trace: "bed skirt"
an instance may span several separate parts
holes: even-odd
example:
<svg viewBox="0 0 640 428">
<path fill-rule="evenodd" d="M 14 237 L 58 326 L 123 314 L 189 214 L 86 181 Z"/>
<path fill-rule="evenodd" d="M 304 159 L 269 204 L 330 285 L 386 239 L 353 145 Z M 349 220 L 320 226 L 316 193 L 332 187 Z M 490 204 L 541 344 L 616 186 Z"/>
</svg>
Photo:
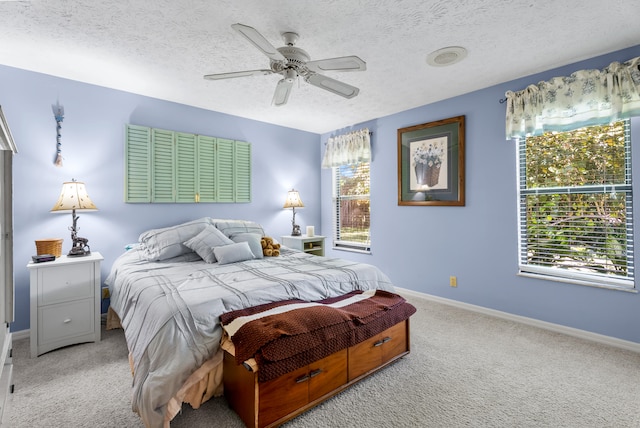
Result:
<svg viewBox="0 0 640 428">
<path fill-rule="evenodd" d="M 191 374 L 173 398 L 168 402 L 164 420 L 164 427 L 169 428 L 170 422 L 180 411 L 183 403 L 189 403 L 194 409 L 198 409 L 201 405 L 213 397 L 223 396 L 223 350 L 219 349 L 214 356 Z M 122 328 L 119 316 L 110 306 L 108 309 L 106 327 L 107 330 Z M 133 375 L 134 362 L 131 354 L 129 354 L 129 363 Z"/>
</svg>

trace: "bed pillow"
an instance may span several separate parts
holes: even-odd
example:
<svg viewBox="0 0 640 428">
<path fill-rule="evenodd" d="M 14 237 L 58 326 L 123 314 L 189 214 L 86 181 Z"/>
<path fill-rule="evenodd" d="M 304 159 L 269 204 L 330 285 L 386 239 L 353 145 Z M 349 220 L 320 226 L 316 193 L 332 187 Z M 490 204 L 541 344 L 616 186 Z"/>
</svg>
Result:
<svg viewBox="0 0 640 428">
<path fill-rule="evenodd" d="M 224 234 L 215 227 L 211 225 L 207 225 L 199 234 L 184 242 L 184 245 L 196 252 L 206 263 L 214 263 L 217 259 L 214 253 L 214 248 L 216 247 L 229 245 L 234 243 L 231 239 L 227 238 Z"/>
<path fill-rule="evenodd" d="M 159 261 L 173 258 L 193 251 L 183 243 L 200 233 L 206 226 L 211 225 L 210 218 L 207 217 L 169 227 L 158 229 L 153 229 L 142 233 L 139 237 L 139 241 L 144 247 L 143 253 L 146 259 L 150 261 Z"/>
<path fill-rule="evenodd" d="M 234 243 L 224 246 L 218 246 L 213 249 L 216 259 L 220 265 L 254 259 L 254 256 L 247 242 L 237 242 L 239 243 Z"/>
<path fill-rule="evenodd" d="M 261 225 L 253 221 L 228 219 L 210 219 L 211 223 L 228 237 L 233 238 L 236 234 L 243 233 L 256 233 L 264 237 L 264 231 Z"/>
<path fill-rule="evenodd" d="M 255 233 L 238 233 L 233 235 L 231 239 L 236 243 L 241 242 L 247 242 L 253 254 L 256 259 L 263 259 L 263 251 L 261 241 L 262 235 Z"/>
</svg>

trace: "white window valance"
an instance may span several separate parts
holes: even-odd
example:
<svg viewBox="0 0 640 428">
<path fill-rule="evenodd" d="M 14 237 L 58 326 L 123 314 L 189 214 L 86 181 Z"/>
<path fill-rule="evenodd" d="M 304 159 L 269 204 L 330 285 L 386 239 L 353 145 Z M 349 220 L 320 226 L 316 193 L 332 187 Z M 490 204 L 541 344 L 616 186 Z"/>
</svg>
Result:
<svg viewBox="0 0 640 428">
<path fill-rule="evenodd" d="M 623 63 L 614 62 L 602 70 L 582 70 L 563 77 L 555 77 L 548 81 L 542 81 L 518 92 L 506 91 L 507 108 L 506 113 L 506 139 L 525 137 L 531 135 L 539 135 L 547 131 L 566 131 L 580 127 L 609 123 L 622 119 L 640 115 L 640 56 Z"/>
<path fill-rule="evenodd" d="M 371 161 L 371 153 L 370 134 L 368 128 L 365 128 L 346 134 L 330 137 L 327 142 L 325 152 L 322 163 L 322 168 L 330 168 L 345 165 Z"/>
</svg>

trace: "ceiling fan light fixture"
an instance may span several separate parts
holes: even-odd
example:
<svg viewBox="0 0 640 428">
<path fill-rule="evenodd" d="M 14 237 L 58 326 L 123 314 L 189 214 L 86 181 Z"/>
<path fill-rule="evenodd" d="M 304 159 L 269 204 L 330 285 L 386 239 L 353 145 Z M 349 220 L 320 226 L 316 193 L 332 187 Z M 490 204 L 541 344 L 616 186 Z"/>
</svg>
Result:
<svg viewBox="0 0 640 428">
<path fill-rule="evenodd" d="M 467 51 L 464 47 L 456 46 L 450 46 L 452 47 L 447 47 L 431 52 L 427 57 L 427 63 L 432 66 L 439 67 L 452 65 L 463 60 L 467 55 Z"/>
<path fill-rule="evenodd" d="M 291 69 L 286 69 L 284 72 L 284 79 L 288 82 L 293 82 L 297 77 L 297 73 L 295 70 Z"/>
</svg>

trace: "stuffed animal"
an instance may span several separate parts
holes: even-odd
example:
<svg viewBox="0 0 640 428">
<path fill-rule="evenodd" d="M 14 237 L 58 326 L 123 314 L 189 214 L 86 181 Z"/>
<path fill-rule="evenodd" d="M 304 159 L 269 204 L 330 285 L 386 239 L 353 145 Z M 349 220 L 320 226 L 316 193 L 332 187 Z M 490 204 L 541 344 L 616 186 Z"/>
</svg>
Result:
<svg viewBox="0 0 640 428">
<path fill-rule="evenodd" d="M 280 255 L 280 243 L 275 242 L 273 238 L 267 236 L 263 236 L 261 240 L 261 244 L 263 251 L 263 255 L 269 257 L 275 257 Z"/>
</svg>

